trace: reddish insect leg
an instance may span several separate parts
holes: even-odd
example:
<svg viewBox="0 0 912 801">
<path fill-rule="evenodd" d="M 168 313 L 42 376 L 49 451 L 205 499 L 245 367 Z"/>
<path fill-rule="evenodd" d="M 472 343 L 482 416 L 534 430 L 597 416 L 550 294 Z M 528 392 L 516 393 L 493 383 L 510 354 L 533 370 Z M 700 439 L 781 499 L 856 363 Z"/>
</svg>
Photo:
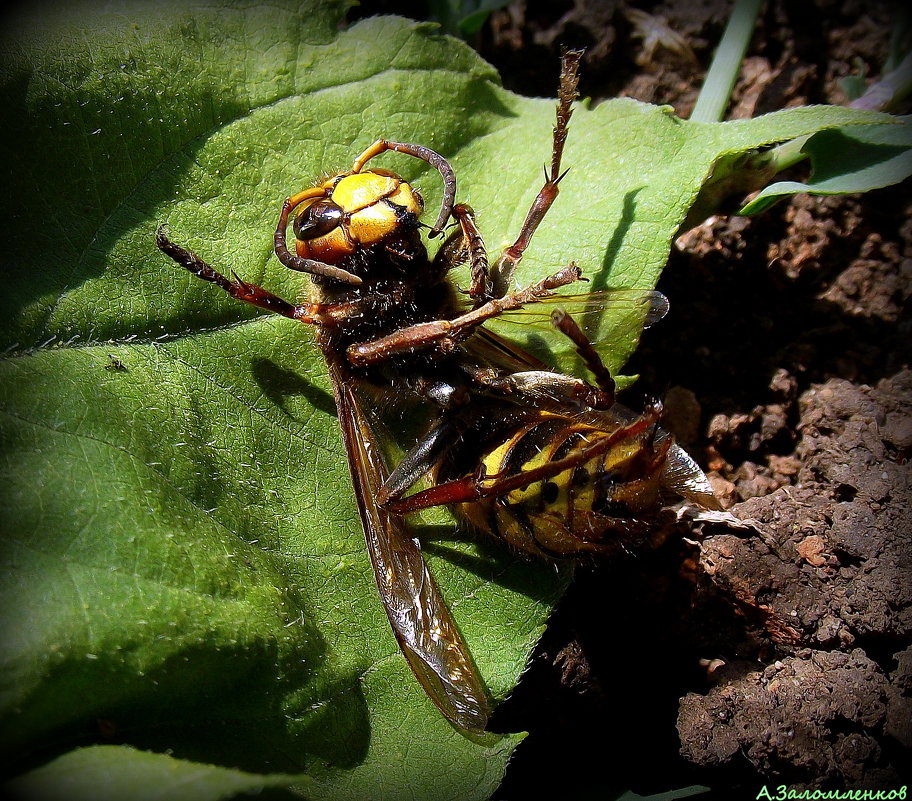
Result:
<svg viewBox="0 0 912 801">
<path fill-rule="evenodd" d="M 552 294 L 552 290 L 581 279 L 581 271 L 575 264 L 571 264 L 558 272 L 528 287 L 494 299 L 471 311 L 451 320 L 439 320 L 416 324 L 369 342 L 351 346 L 347 352 L 350 364 L 361 367 L 383 361 L 393 355 L 426 347 L 446 341 L 453 343 L 471 333 L 473 329 L 487 320 L 504 312 L 522 307 Z"/>
<path fill-rule="evenodd" d="M 646 410 L 643 416 L 629 424 L 618 429 L 614 433 L 577 450 L 568 456 L 510 476 L 488 476 L 478 474 L 443 483 L 404 498 L 394 499 L 384 505 L 386 509 L 396 514 L 405 514 L 441 505 L 470 502 L 487 497 L 501 496 L 514 490 L 523 489 L 537 482 L 544 481 L 582 465 L 608 451 L 620 442 L 637 437 L 656 425 L 660 414 L 660 407 L 654 406 Z"/>
<path fill-rule="evenodd" d="M 471 266 L 471 281 L 468 294 L 475 302 L 475 309 L 494 297 L 492 284 L 490 280 L 488 257 L 484 242 L 475 222 L 473 209 L 465 204 L 455 204 L 452 215 L 459 225 L 459 229 L 454 231 L 445 241 L 436 255 L 434 261 L 435 268 L 444 271 L 469 259 Z"/>
<path fill-rule="evenodd" d="M 550 174 L 546 171 L 544 184 L 530 208 L 516 241 L 504 251 L 492 270 L 496 295 L 505 295 L 516 268 L 529 244 L 533 235 L 559 194 L 558 184 L 567 172 L 560 172 L 562 154 L 567 135 L 569 121 L 572 114 L 572 103 L 577 98 L 578 67 L 583 51 L 579 50 L 566 50 L 563 54 L 559 90 L 559 99 L 553 136 L 552 156 Z"/>
<path fill-rule="evenodd" d="M 160 226 L 156 233 L 156 244 L 161 251 L 199 278 L 220 287 L 235 299 L 257 306 L 271 312 L 308 324 L 331 325 L 338 319 L 343 319 L 351 313 L 352 304 L 326 304 L 308 303 L 295 305 L 256 285 L 245 282 L 235 274 L 233 281 L 217 271 L 193 252 L 176 244 L 165 234 L 164 226 Z"/>
<path fill-rule="evenodd" d="M 468 294 L 476 303 L 475 309 L 493 298 L 493 288 L 490 280 L 488 258 L 484 242 L 475 222 L 473 209 L 465 204 L 457 204 L 453 210 L 453 216 L 459 224 L 463 239 L 464 245 L 469 254 L 471 266 L 471 283 Z"/>
<path fill-rule="evenodd" d="M 579 355 L 595 378 L 598 385 L 613 403 L 615 395 L 616 384 L 608 369 L 588 338 L 573 318 L 558 308 L 551 315 L 552 322 L 559 330 L 573 342 Z"/>
<path fill-rule="evenodd" d="M 533 370 L 504 373 L 488 368 L 465 365 L 464 369 L 482 393 L 503 396 L 509 398 L 525 398 L 534 403 L 555 403 L 563 406 L 568 402 L 593 409 L 607 409 L 614 405 L 614 397 L 581 379 L 547 370 Z"/>
</svg>

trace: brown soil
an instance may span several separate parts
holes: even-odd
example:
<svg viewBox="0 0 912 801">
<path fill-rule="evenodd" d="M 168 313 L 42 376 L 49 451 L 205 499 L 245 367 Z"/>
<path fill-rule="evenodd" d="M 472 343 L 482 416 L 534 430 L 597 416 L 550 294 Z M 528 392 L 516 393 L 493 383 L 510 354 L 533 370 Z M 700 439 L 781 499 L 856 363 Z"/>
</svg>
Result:
<svg viewBox="0 0 912 801">
<path fill-rule="evenodd" d="M 912 564 L 909 465 L 912 442 L 909 297 L 912 292 L 912 204 L 902 186 L 860 197 L 821 199 L 802 196 L 755 219 L 719 217 L 681 236 L 660 285 L 673 304 L 667 319 L 647 333 L 628 371 L 643 375 L 635 391 L 665 397 L 670 428 L 705 466 L 727 508 L 755 527 L 738 529 L 707 523 L 647 554 L 616 564 L 581 568 L 518 689 L 498 711 L 494 723 L 502 730 L 531 732 L 514 757 L 497 798 L 600 797 L 630 788 L 643 795 L 697 784 L 712 787 L 714 798 L 755 798 L 761 786 L 892 789 L 908 781 L 912 755 Z M 687 117 L 730 6 L 711 0 L 623 5 L 600 0 L 542 3 L 529 0 L 493 13 L 475 43 L 515 92 L 542 96 L 553 95 L 559 44 L 588 47 L 580 91 L 596 100 L 621 95 L 670 105 Z M 880 73 L 899 8 L 886 3 L 779 2 L 764 10 L 729 115 L 743 118 L 798 104 L 846 101 L 836 81 L 863 66 L 869 76 Z M 378 11 L 369 3 L 358 15 Z"/>
</svg>

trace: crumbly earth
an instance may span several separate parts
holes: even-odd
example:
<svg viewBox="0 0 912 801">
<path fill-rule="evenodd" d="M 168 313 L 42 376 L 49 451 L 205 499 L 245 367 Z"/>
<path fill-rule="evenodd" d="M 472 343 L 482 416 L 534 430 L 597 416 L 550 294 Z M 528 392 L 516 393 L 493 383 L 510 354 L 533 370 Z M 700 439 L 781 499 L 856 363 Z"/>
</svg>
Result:
<svg viewBox="0 0 912 801">
<path fill-rule="evenodd" d="M 707 528 L 699 556 L 705 592 L 725 594 L 770 644 L 770 656 L 759 663 L 736 658 L 713 671 L 709 692 L 690 692 L 682 699 L 677 722 L 685 757 L 708 767 L 743 757 L 762 774 L 782 775 L 794 782 L 814 786 L 882 787 L 899 781 L 901 749 L 912 749 L 912 587 L 912 496 L 908 466 L 897 457 L 912 445 L 912 372 L 904 370 L 869 387 L 837 378 L 812 386 L 798 397 L 799 437 L 789 468 L 798 466 L 793 482 L 774 488 L 784 477 L 775 471 L 730 483 L 736 496 L 743 492 L 753 496 L 731 507 L 739 518 L 757 522 L 754 533 Z"/>
<path fill-rule="evenodd" d="M 647 333 L 627 371 L 642 375 L 633 392 L 665 398 L 667 424 L 709 473 L 720 499 L 749 529 L 706 523 L 682 529 L 656 550 L 613 565 L 583 565 L 515 693 L 496 713 L 495 726 L 531 732 L 517 751 L 497 798 L 612 796 L 630 788 L 643 796 L 695 784 L 713 788 L 712 798 L 756 798 L 760 787 L 892 789 L 909 782 L 912 759 L 912 509 L 909 459 L 912 454 L 912 327 L 908 310 L 912 284 L 912 202 L 902 186 L 849 198 L 798 197 L 753 219 L 719 216 L 680 236 L 659 287 L 671 299 L 671 314 Z M 515 0 L 491 16 L 474 44 L 500 70 L 507 87 L 527 95 L 553 96 L 559 44 L 587 47 L 580 92 L 596 99 L 625 95 L 673 106 L 679 115 L 688 116 L 731 5 L 720 0 L 641 2 Z M 754 116 L 791 105 L 847 102 L 838 80 L 863 68 L 867 76 L 880 74 L 900 7 L 892 3 L 772 0 L 762 13 L 728 117 Z"/>
</svg>

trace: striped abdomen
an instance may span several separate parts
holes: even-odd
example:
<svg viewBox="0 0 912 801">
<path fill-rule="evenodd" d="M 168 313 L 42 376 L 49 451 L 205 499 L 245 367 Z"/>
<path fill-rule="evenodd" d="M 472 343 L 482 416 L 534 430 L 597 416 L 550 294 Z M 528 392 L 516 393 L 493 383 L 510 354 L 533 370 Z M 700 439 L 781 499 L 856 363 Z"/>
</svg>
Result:
<svg viewBox="0 0 912 801">
<path fill-rule="evenodd" d="M 459 453 L 461 464 L 483 465 L 484 482 L 489 484 L 569 459 L 575 465 L 548 478 L 500 494 L 457 505 L 455 511 L 481 530 L 486 530 L 525 552 L 554 558 L 615 549 L 642 539 L 650 528 L 642 517 L 659 509 L 671 439 L 653 424 L 638 430 L 631 423 L 612 414 L 566 415 L 538 410 L 502 429 L 497 437 L 472 445 L 470 436 L 463 443 L 464 452 L 476 447 L 475 454 Z M 457 477 L 438 475 L 438 481 Z"/>
</svg>

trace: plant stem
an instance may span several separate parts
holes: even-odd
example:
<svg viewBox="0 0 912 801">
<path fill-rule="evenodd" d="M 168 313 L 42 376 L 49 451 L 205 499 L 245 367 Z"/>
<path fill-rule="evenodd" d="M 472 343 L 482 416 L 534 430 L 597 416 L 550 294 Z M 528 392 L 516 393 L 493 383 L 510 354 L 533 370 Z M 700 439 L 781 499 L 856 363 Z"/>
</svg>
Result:
<svg viewBox="0 0 912 801">
<path fill-rule="evenodd" d="M 740 70 L 743 58 L 749 44 L 763 0 L 736 0 L 733 10 L 713 58 L 690 119 L 701 122 L 718 122 L 722 120 L 728 105 L 734 85 Z"/>
<path fill-rule="evenodd" d="M 802 150 L 803 146 L 811 137 L 810 135 L 805 135 L 786 142 L 777 146 L 768 154 L 771 164 L 775 166 L 775 174 L 799 162 L 808 157 Z"/>
</svg>

